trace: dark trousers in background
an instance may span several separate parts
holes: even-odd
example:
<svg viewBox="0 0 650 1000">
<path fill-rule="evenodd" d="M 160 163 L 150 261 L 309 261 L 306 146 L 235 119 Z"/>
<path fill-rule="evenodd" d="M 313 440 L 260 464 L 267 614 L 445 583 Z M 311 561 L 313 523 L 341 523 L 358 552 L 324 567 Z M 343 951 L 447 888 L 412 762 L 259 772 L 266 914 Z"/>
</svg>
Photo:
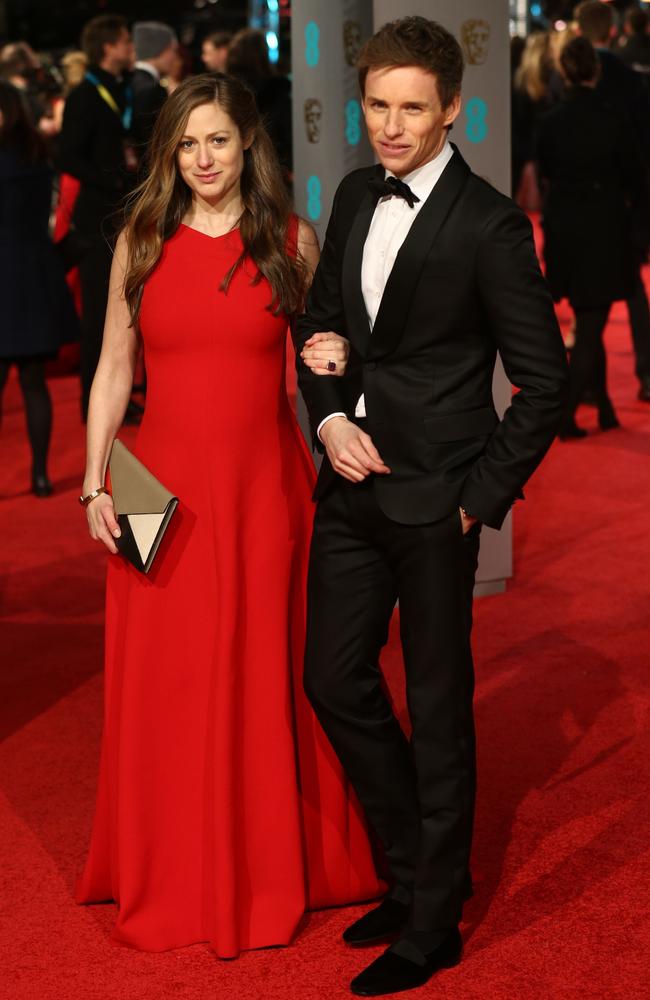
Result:
<svg viewBox="0 0 650 1000">
<path fill-rule="evenodd" d="M 633 294 L 626 302 L 628 310 L 630 326 L 635 356 L 635 372 L 641 382 L 650 380 L 650 309 L 644 283 L 640 272 L 637 272 Z"/>
<path fill-rule="evenodd" d="M 459 923 L 468 888 L 475 791 L 475 743 L 472 705 L 474 680 L 470 642 L 473 588 L 479 548 L 479 526 L 463 537 L 459 510 L 436 522 L 420 526 L 400 525 L 385 516 L 376 502 L 371 480 L 355 486 L 340 478 L 317 505 L 309 573 L 305 689 L 321 723 L 354 786 L 372 827 L 381 839 L 395 884 L 391 895 L 413 905 L 409 933 L 423 950 L 437 945 L 439 931 Z M 379 653 L 387 638 L 390 619 L 397 599 L 400 606 L 400 623 L 412 737 L 408 742 L 390 706 L 379 667 Z"/>
<path fill-rule="evenodd" d="M 41 357 L 27 357 L 16 359 L 0 359 L 0 402 L 12 363 L 17 366 L 20 385 L 24 400 L 27 428 L 32 455 L 32 475 L 33 479 L 47 476 L 47 461 L 52 429 L 52 403 L 45 376 L 45 359 Z"/>
<path fill-rule="evenodd" d="M 112 259 L 112 246 L 102 235 L 93 239 L 92 244 L 82 258 L 79 265 L 82 307 L 81 330 L 81 403 L 83 420 L 87 417 L 89 397 L 92 384 L 101 351 Z"/>
<path fill-rule="evenodd" d="M 570 355 L 570 384 L 567 411 L 569 418 L 573 417 L 586 391 L 591 389 L 596 404 L 601 412 L 612 406 L 607 392 L 606 371 L 606 357 L 603 336 L 611 305 L 586 308 L 574 308 L 576 320 L 575 333 L 575 344 Z"/>
</svg>

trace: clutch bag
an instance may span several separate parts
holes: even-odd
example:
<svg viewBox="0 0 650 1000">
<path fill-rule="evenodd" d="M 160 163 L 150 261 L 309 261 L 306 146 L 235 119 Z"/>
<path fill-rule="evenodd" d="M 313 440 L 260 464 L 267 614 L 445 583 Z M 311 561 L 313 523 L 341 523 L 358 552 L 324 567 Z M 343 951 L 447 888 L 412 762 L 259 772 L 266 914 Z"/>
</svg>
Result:
<svg viewBox="0 0 650 1000">
<path fill-rule="evenodd" d="M 153 563 L 162 540 L 179 501 L 128 449 L 122 442 L 116 439 L 113 444 L 109 460 L 109 468 L 113 501 L 116 515 L 122 534 L 115 542 L 119 552 L 141 572 L 147 575 Z"/>
</svg>

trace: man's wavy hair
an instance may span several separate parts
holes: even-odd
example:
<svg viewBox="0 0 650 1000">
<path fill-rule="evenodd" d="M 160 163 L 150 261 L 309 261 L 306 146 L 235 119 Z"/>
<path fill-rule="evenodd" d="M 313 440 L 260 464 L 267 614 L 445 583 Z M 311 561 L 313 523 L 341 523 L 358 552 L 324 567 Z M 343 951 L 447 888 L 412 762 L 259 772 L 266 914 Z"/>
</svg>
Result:
<svg viewBox="0 0 650 1000">
<path fill-rule="evenodd" d="M 261 121 L 253 93 L 238 79 L 214 72 L 189 78 L 176 89 L 164 104 L 156 121 L 149 148 L 147 177 L 134 192 L 127 204 L 125 233 L 127 249 L 127 262 L 124 291 L 133 324 L 137 324 L 144 285 L 160 260 L 164 244 L 178 229 L 191 204 L 192 192 L 181 176 L 177 161 L 179 146 L 192 110 L 204 104 L 217 103 L 232 120 L 244 141 L 252 140 L 249 148 L 244 151 L 244 165 L 240 183 L 243 206 L 239 227 L 243 248 L 241 255 L 223 278 L 221 286 L 226 292 L 233 277 L 247 258 L 256 266 L 257 273 L 252 283 L 257 284 L 265 277 L 273 292 L 270 306 L 275 314 L 284 311 L 291 316 L 302 307 L 307 281 L 307 267 L 301 255 L 287 252 L 288 230 L 292 207 L 273 145 Z"/>
<path fill-rule="evenodd" d="M 443 109 L 447 109 L 461 89 L 464 66 L 464 60 L 461 46 L 455 37 L 441 25 L 434 21 L 418 16 L 409 16 L 386 24 L 364 44 L 356 61 L 361 92 L 365 97 L 365 85 L 368 72 L 375 69 L 411 66 L 421 67 L 435 76 L 439 95 Z"/>
</svg>

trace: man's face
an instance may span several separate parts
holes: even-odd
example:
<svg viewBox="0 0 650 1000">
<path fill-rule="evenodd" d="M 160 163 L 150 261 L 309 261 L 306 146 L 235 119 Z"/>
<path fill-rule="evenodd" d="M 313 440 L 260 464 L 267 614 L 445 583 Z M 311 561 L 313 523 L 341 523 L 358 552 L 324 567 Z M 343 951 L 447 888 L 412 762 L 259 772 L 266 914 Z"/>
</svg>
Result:
<svg viewBox="0 0 650 1000">
<path fill-rule="evenodd" d="M 443 148 L 447 128 L 458 116 L 460 109 L 460 95 L 456 95 L 447 109 L 442 109 L 435 76 L 426 70 L 415 66 L 370 69 L 366 78 L 363 108 L 370 141 L 382 165 L 397 177 L 402 177 L 431 160 Z"/>
<path fill-rule="evenodd" d="M 110 43 L 106 45 L 104 49 L 106 56 L 110 57 L 114 64 L 121 69 L 125 70 L 131 67 L 135 60 L 135 56 L 133 44 L 130 33 L 127 29 L 123 29 L 115 43 Z"/>
<path fill-rule="evenodd" d="M 205 41 L 202 47 L 202 60 L 208 72 L 225 72 L 228 54 L 228 45 L 216 48 L 210 41 Z"/>
<path fill-rule="evenodd" d="M 172 70 L 175 65 L 178 45 L 176 41 L 174 41 L 157 57 L 156 62 L 157 68 L 161 76 L 166 76 L 171 73 Z"/>
</svg>

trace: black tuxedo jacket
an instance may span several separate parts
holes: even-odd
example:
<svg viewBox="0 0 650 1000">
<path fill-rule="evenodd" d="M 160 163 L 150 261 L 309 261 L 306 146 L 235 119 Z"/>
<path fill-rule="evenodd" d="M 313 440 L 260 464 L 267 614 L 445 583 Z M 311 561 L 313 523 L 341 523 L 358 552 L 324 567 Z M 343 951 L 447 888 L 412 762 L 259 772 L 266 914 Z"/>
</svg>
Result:
<svg viewBox="0 0 650 1000">
<path fill-rule="evenodd" d="M 85 235 L 99 237 L 102 232 L 108 234 L 121 224 L 115 212 L 132 185 L 133 179 L 125 168 L 124 145 L 126 134 L 121 119 L 104 100 L 93 83 L 86 79 L 74 88 L 66 100 L 57 163 L 59 169 L 77 178 L 82 184 L 74 209 L 73 220 L 76 228 Z M 91 70 L 110 92 L 122 113 L 125 107 L 125 85 L 111 74 L 96 66 L 90 66 Z"/>
<path fill-rule="evenodd" d="M 297 353 L 314 332 L 332 330 L 350 339 L 351 359 L 344 377 L 316 376 L 297 358 L 299 384 L 307 405 L 313 432 L 328 414 L 342 410 L 352 419 L 359 395 L 365 394 L 368 431 L 392 474 L 372 477 L 377 500 L 387 517 L 404 524 L 422 524 L 444 517 L 459 505 L 488 525 L 499 529 L 511 505 L 553 441 L 561 418 L 567 383 L 566 358 L 551 298 L 537 262 L 529 220 L 511 201 L 472 173 L 457 149 L 417 217 L 398 254 L 371 334 L 361 288 L 362 253 L 375 206 L 367 180 L 385 173 L 380 166 L 357 170 L 343 179 L 335 197 L 321 257 L 303 315 L 293 325 Z M 492 377 L 498 350 L 511 382 L 519 389 L 500 424 L 492 398 Z M 322 497 L 336 475 L 325 456 L 314 498 Z"/>
<path fill-rule="evenodd" d="M 152 75 L 145 70 L 136 67 L 131 76 L 131 85 L 133 90 L 134 110 L 132 133 L 133 138 L 139 158 L 143 158 L 158 115 L 167 98 L 167 91 Z"/>
</svg>

